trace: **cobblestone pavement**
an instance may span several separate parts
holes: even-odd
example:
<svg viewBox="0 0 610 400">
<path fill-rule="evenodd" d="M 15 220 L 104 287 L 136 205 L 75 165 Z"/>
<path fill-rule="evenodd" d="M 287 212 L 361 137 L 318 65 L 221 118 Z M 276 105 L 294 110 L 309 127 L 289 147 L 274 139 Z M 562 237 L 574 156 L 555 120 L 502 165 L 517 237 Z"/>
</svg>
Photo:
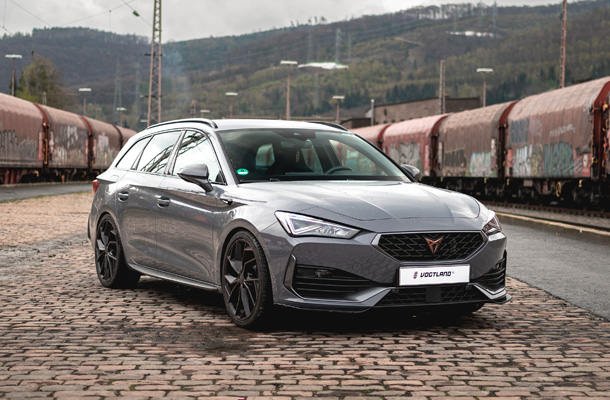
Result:
<svg viewBox="0 0 610 400">
<path fill-rule="evenodd" d="M 275 324 L 264 331 L 252 332 L 231 325 L 218 295 L 145 277 L 136 290 L 105 290 L 97 281 L 85 229 L 91 194 L 52 197 L 0 204 L 1 237 L 0 256 L 0 398 L 212 398 L 233 400 L 322 398 L 339 400 L 416 398 L 423 399 L 478 399 L 487 397 L 509 399 L 610 399 L 610 323 L 516 280 L 508 279 L 513 302 L 502 306 L 486 306 L 474 316 L 460 319 L 399 316 L 398 312 L 343 315 L 283 311 Z"/>
</svg>

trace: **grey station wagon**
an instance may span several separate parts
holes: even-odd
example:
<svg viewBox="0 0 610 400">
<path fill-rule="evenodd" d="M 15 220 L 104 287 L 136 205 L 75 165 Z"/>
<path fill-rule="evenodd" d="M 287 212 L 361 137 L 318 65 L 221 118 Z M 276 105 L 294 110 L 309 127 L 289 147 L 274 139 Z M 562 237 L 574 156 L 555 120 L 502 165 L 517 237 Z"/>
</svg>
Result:
<svg viewBox="0 0 610 400">
<path fill-rule="evenodd" d="M 276 305 L 305 309 L 358 312 L 374 308 L 395 308 L 396 313 L 406 312 L 404 308 L 447 309 L 460 313 L 472 313 L 488 302 L 503 303 L 511 299 L 505 288 L 506 260 L 506 238 L 495 214 L 472 197 L 416 183 L 420 172 L 412 166 L 400 166 L 362 138 L 335 124 L 284 121 L 191 119 L 157 124 L 132 137 L 106 171 L 94 183 L 95 193 L 87 229 L 94 251 L 98 278 L 104 287 L 133 288 L 142 274 L 222 293 L 230 317 L 238 326 L 251 327 L 267 319 Z"/>
</svg>

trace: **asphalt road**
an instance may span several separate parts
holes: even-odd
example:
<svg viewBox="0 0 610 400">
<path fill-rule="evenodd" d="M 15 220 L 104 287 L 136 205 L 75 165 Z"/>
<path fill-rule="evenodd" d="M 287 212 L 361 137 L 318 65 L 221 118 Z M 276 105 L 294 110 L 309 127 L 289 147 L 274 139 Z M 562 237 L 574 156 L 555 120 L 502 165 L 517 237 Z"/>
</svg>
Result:
<svg viewBox="0 0 610 400">
<path fill-rule="evenodd" d="M 10 185 L 6 186 L 0 185 L 0 202 L 16 200 L 41 196 L 50 195 L 56 195 L 91 191 L 92 189 L 91 183 L 76 183 L 72 184 L 46 184 L 24 185 Z"/>
<path fill-rule="evenodd" d="M 527 227 L 503 224 L 504 231 L 508 238 L 508 274 L 528 284 L 546 291 L 553 295 L 605 318 L 610 320 L 610 242 L 606 245 L 592 243 L 585 240 L 574 239 Z"/>
</svg>

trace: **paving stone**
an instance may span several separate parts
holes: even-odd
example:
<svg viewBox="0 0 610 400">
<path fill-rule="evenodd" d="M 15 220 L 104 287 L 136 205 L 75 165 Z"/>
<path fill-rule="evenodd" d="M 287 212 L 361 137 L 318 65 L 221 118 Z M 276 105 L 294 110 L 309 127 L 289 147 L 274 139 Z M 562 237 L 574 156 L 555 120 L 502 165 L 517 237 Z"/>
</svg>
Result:
<svg viewBox="0 0 610 400">
<path fill-rule="evenodd" d="M 433 316 L 405 317 L 400 312 L 345 315 L 285 311 L 267 330 L 255 332 L 237 328 L 229 321 L 220 295 L 144 277 L 135 290 L 114 290 L 103 288 L 96 279 L 91 247 L 86 238 L 86 223 L 92 196 L 88 193 L 0 203 L 0 378 L 0 398 L 115 399 L 154 399 L 158 398 L 238 400 L 363 399 L 472 399 L 483 397 L 508 400 L 539 399 L 565 400 L 596 399 L 610 400 L 610 322 L 509 277 L 507 282 L 514 301 L 502 306 L 488 305 L 471 317 L 441 320 Z"/>
</svg>

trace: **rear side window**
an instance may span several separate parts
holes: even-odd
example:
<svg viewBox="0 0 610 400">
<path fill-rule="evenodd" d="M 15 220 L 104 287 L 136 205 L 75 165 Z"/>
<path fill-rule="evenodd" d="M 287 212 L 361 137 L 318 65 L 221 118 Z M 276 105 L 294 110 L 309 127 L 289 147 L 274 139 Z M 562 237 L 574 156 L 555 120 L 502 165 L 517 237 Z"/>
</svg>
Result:
<svg viewBox="0 0 610 400">
<path fill-rule="evenodd" d="M 153 137 L 145 148 L 139 161 L 137 169 L 138 171 L 154 173 L 163 173 L 174 145 L 180 134 L 179 130 L 172 132 L 167 132 L 158 134 Z"/>
<path fill-rule="evenodd" d="M 131 169 L 141 152 L 144 147 L 150 138 L 146 138 L 137 142 L 128 150 L 117 164 L 115 168 L 124 169 Z"/>
</svg>

